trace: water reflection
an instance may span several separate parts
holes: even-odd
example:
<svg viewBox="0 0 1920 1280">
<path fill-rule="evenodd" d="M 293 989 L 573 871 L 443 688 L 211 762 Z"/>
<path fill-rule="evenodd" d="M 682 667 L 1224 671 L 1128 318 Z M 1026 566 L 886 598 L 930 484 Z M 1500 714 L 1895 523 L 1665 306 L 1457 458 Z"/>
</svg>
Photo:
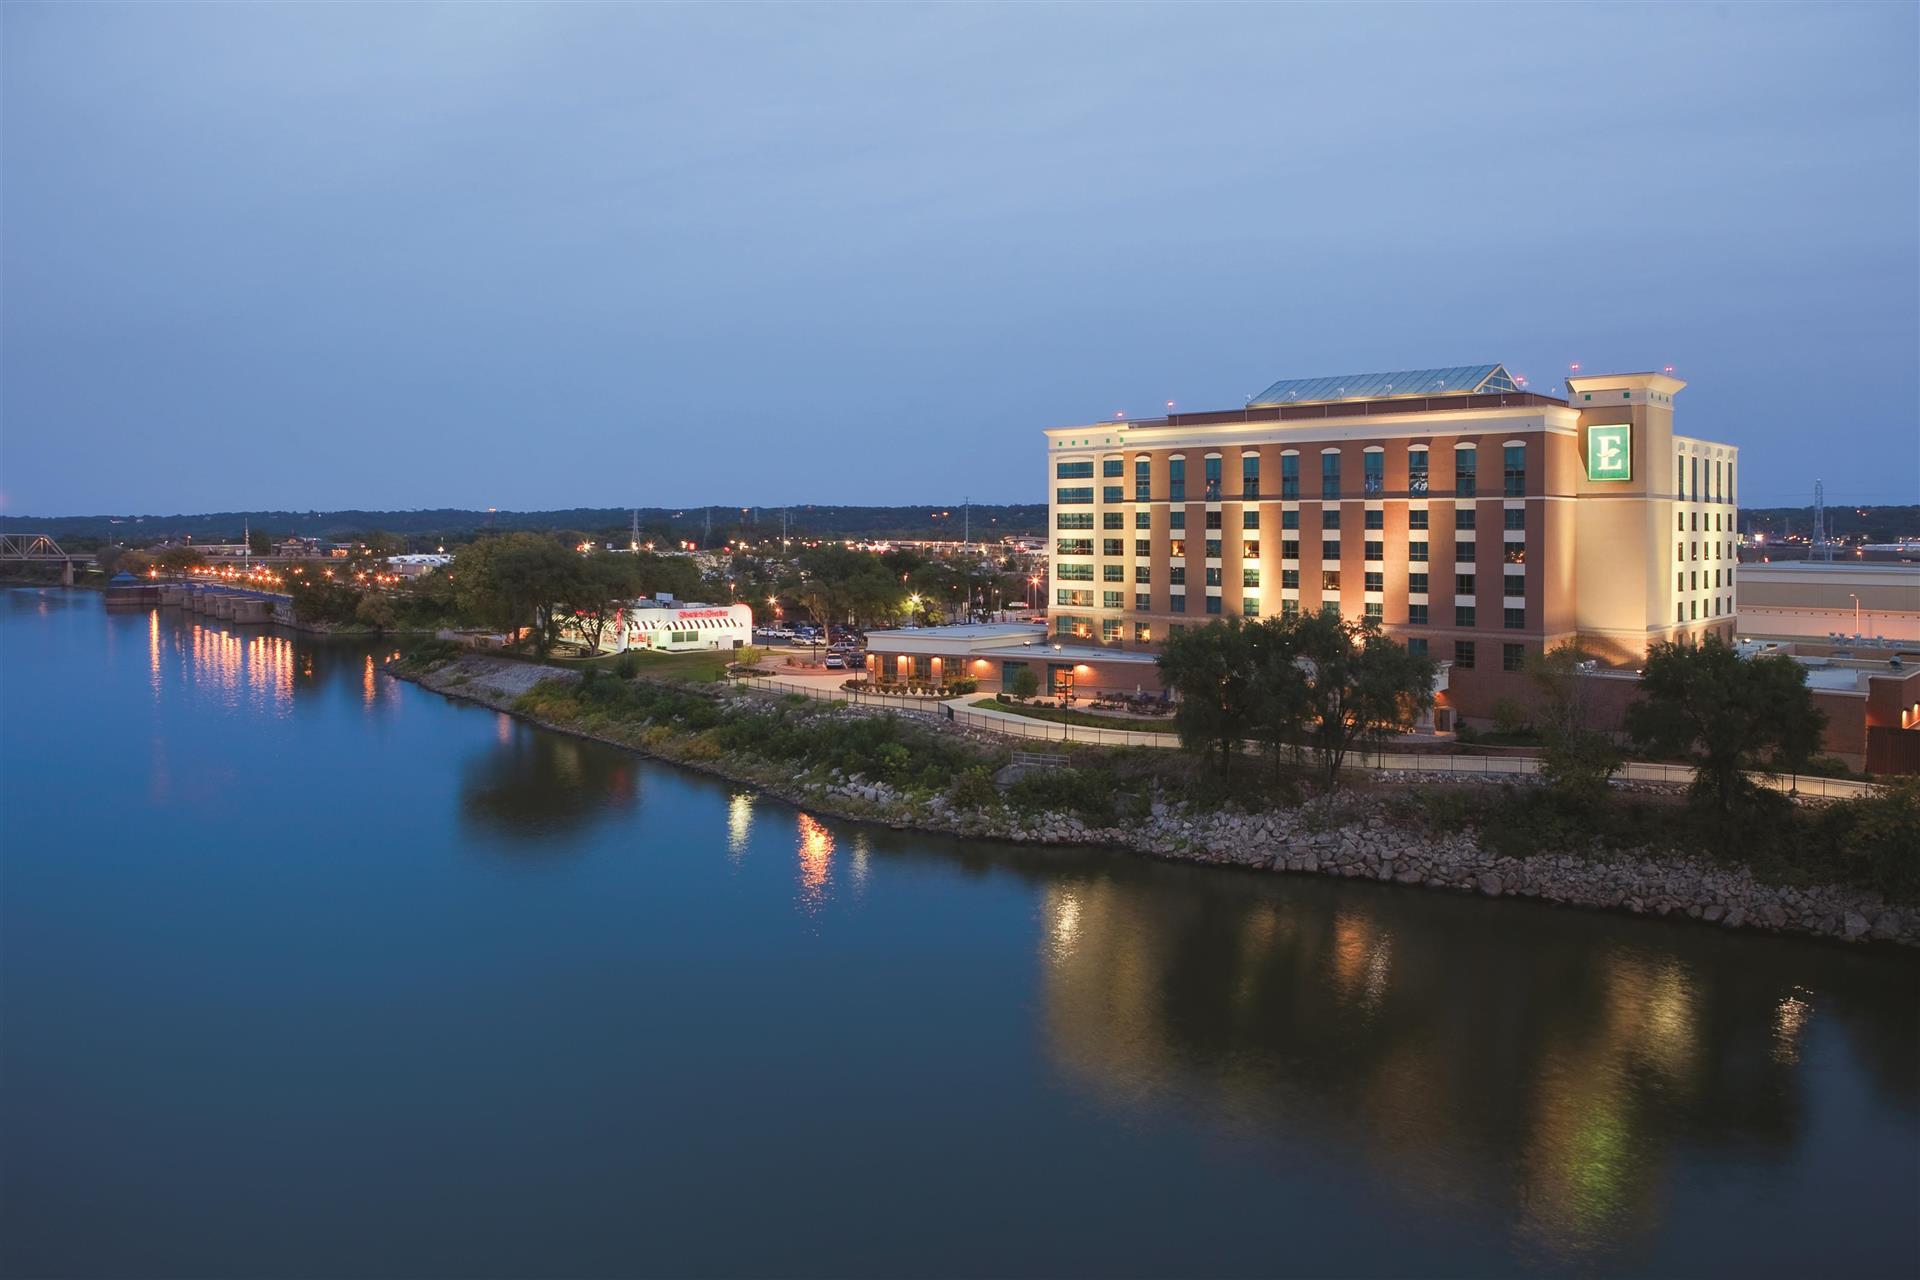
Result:
<svg viewBox="0 0 1920 1280">
<path fill-rule="evenodd" d="M 571 852 L 576 846 L 552 842 L 551 837 L 588 827 L 631 808 L 639 799 L 639 763 L 635 756 L 597 744 L 531 729 L 501 715 L 495 743 L 469 759 L 461 768 L 460 805 L 464 825 L 529 844 L 546 846 L 540 852 Z"/>
<path fill-rule="evenodd" d="M 836 840 L 830 830 L 810 814 L 800 811 L 797 815 L 797 869 L 799 885 L 797 900 L 802 909 L 815 914 L 826 902 Z"/>
<path fill-rule="evenodd" d="M 1270 887 L 1233 877 L 1234 895 L 1155 896 L 1133 876 L 1053 878 L 1041 893 L 1044 1031 L 1056 1065 L 1117 1108 L 1201 1105 L 1236 1138 L 1294 1148 L 1274 1158 L 1362 1162 L 1424 1213 L 1471 1208 L 1509 1222 L 1519 1254 L 1553 1266 L 1601 1253 L 1628 1256 L 1659 1229 L 1668 1177 L 1691 1143 L 1787 1148 L 1803 1124 L 1800 1049 L 1817 1020 L 1814 1002 L 1768 966 L 1706 965 L 1621 944 L 1615 920 L 1559 912 L 1508 913 L 1495 940 L 1474 926 L 1480 904 L 1329 886 Z M 1916 1026 L 1908 1017 L 1892 1060 L 1912 1062 Z M 1708 937 L 1701 945 L 1773 945 Z M 1897 1087 L 1911 1106 L 1915 1081 Z"/>
<path fill-rule="evenodd" d="M 751 838 L 754 796 L 751 792 L 739 791 L 731 795 L 728 806 L 728 860 L 737 866 L 746 854 Z"/>
</svg>

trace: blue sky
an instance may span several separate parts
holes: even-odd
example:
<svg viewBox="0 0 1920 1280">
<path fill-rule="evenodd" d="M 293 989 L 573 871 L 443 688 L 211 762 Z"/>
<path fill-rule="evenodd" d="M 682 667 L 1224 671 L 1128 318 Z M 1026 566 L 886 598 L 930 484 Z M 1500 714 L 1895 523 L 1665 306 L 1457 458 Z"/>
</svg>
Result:
<svg viewBox="0 0 1920 1280">
<path fill-rule="evenodd" d="M 1042 500 L 1041 427 L 1182 407 L 1231 407 L 1276 378 L 1501 360 L 1545 388 L 1578 359 L 1587 369 L 1677 367 L 1680 430 L 1742 445 L 1748 505 L 1807 501 L 1816 475 L 1841 502 L 1920 502 L 1920 34 L 1915 5 L 1502 7 L 70 5 L 5 5 L 0 161 L 0 511 L 16 514 L 294 508 Z"/>
</svg>

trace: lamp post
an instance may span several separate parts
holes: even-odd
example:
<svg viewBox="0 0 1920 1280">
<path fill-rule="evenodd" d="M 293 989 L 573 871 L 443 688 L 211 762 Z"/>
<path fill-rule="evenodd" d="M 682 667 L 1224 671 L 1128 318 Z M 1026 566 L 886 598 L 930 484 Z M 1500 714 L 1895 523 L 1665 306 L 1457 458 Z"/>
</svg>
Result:
<svg viewBox="0 0 1920 1280">
<path fill-rule="evenodd" d="M 1855 632 L 1856 638 L 1862 634 L 1861 602 L 1857 593 L 1849 593 L 1854 603 L 1856 628 Z"/>
</svg>

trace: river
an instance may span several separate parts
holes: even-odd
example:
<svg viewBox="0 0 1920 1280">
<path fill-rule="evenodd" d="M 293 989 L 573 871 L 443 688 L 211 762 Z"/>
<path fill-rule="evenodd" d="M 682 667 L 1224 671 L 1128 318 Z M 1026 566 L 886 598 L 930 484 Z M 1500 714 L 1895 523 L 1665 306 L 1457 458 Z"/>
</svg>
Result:
<svg viewBox="0 0 1920 1280">
<path fill-rule="evenodd" d="M 540 730 L 385 677 L 390 646 L 320 642 L 157 611 L 110 612 L 89 592 L 11 589 L 0 598 L 0 1261 L 7 1275 L 253 1276 L 840 1275 L 1899 1274 L 1915 1267 L 1920 1177 L 1920 966 L 1908 955 L 1389 886 L 1159 864 L 1126 854 L 977 844 L 820 819 L 714 779 Z"/>
</svg>

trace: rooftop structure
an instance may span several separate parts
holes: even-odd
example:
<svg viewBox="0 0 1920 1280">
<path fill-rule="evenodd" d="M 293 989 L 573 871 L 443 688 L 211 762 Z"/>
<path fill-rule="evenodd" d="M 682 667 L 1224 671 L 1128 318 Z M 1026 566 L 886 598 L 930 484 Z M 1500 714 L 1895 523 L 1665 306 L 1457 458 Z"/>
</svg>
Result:
<svg viewBox="0 0 1920 1280">
<path fill-rule="evenodd" d="M 1252 399 L 1249 408 L 1307 403 L 1522 391 L 1522 385 L 1500 364 L 1481 365 L 1280 380 Z"/>
</svg>

